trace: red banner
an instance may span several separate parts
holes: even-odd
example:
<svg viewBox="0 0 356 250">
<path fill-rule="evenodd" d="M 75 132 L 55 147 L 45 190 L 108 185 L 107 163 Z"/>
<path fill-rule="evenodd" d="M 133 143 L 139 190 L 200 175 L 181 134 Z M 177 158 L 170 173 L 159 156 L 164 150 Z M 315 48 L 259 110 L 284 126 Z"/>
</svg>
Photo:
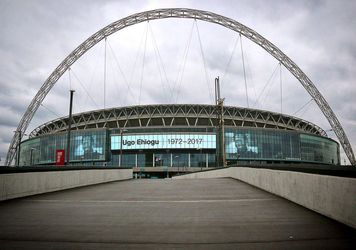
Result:
<svg viewBox="0 0 356 250">
<path fill-rule="evenodd" d="M 56 150 L 56 165 L 61 166 L 65 165 L 65 150 Z"/>
</svg>

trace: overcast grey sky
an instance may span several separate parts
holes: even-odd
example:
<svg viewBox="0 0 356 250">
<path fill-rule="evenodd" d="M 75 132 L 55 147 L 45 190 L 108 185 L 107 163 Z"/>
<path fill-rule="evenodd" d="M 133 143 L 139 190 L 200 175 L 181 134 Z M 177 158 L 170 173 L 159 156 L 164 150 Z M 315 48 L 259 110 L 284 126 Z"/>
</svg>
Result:
<svg viewBox="0 0 356 250">
<path fill-rule="evenodd" d="M 0 0 L 0 156 L 3 164 L 13 133 L 30 102 L 46 79 L 60 62 L 82 42 L 95 32 L 112 22 L 138 12 L 159 8 L 179 7 L 192 8 L 210 11 L 232 18 L 253 29 L 273 43 L 292 59 L 307 74 L 327 100 L 342 124 L 355 150 L 356 147 L 356 35 L 355 26 L 356 1 L 235 1 L 133 1 L 13 0 Z M 178 19 L 152 21 L 126 28 L 109 37 L 106 44 L 107 66 L 105 99 L 106 107 L 129 105 L 163 103 L 213 103 L 208 91 L 213 89 L 214 78 L 220 75 L 223 95 L 228 105 L 246 106 L 246 96 L 243 77 L 240 42 L 237 34 L 220 26 L 199 21 Z M 69 87 L 75 89 L 74 112 L 81 112 L 104 107 L 103 77 L 105 42 L 100 42 L 73 65 L 71 77 L 66 72 L 48 95 L 35 115 L 27 133 L 43 123 L 67 114 Z M 252 108 L 260 108 L 280 112 L 280 87 L 279 69 L 273 74 L 278 62 L 259 47 L 246 39 L 242 39 L 246 65 L 249 102 Z M 295 78 L 282 67 L 282 112 L 291 115 L 309 101 L 310 97 Z M 295 114 L 328 130 L 330 126 L 315 103 L 311 102 L 306 108 Z M 329 136 L 335 139 L 335 135 L 329 131 Z M 267 84 L 271 75 L 273 79 Z M 345 157 L 342 152 L 342 162 Z"/>
</svg>

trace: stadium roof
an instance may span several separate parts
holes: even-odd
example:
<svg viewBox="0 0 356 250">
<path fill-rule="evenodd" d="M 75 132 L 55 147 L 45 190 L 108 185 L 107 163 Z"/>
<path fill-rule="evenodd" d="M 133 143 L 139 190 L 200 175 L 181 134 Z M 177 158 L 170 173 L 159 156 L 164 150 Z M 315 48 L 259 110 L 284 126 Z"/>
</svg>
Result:
<svg viewBox="0 0 356 250">
<path fill-rule="evenodd" d="M 185 104 L 175 104 L 159 105 L 145 105 L 122 107 L 89 111 L 72 115 L 72 130 L 81 130 L 97 128 L 124 128 L 165 127 L 215 127 L 218 125 L 217 116 L 217 109 L 215 105 Z M 310 122 L 295 117 L 263 110 L 252 109 L 239 107 L 225 106 L 223 115 L 224 119 L 224 123 L 226 127 L 253 127 L 292 130 L 324 136 L 326 136 L 326 132 L 318 126 Z M 51 134 L 66 131 L 68 127 L 68 117 L 63 117 L 48 122 L 38 127 L 31 132 L 30 137 L 34 137 L 47 134 Z"/>
</svg>

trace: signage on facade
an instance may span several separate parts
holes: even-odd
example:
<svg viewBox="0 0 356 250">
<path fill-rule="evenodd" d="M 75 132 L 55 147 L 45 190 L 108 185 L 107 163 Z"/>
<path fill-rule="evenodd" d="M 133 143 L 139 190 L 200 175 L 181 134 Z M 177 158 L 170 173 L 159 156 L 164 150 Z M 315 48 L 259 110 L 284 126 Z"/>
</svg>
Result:
<svg viewBox="0 0 356 250">
<path fill-rule="evenodd" d="M 216 134 L 181 134 L 133 134 L 123 135 L 122 140 L 120 135 L 111 135 L 111 150 L 120 150 L 122 145 L 122 150 L 147 149 L 216 149 Z"/>
<path fill-rule="evenodd" d="M 65 165 L 65 150 L 56 150 L 56 165 L 61 166 Z"/>
</svg>

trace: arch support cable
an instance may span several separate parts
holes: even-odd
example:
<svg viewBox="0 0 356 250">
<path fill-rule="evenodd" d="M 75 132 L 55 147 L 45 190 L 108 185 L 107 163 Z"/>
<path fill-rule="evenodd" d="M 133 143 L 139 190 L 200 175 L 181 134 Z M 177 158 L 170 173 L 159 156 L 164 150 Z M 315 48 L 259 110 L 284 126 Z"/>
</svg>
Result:
<svg viewBox="0 0 356 250">
<path fill-rule="evenodd" d="M 104 54 L 104 66 L 103 75 L 104 73 L 103 80 L 103 98 L 104 110 L 106 107 L 106 85 L 107 69 L 107 37 L 105 37 Z"/>
<path fill-rule="evenodd" d="M 48 93 L 63 74 L 71 65 L 96 44 L 106 37 L 126 27 L 150 20 L 170 18 L 190 18 L 218 24 L 241 34 L 261 47 L 265 50 L 282 64 L 296 77 L 305 89 L 315 101 L 330 124 L 346 154 L 351 164 L 356 165 L 355 157 L 350 143 L 345 132 L 335 114 L 325 99 L 313 83 L 299 67 L 285 54 L 277 47 L 254 30 L 230 18 L 206 11 L 182 8 L 170 8 L 166 9 L 158 9 L 134 14 L 114 22 L 103 28 L 91 36 L 81 44 L 62 61 L 46 80 L 29 105 L 19 124 L 10 144 L 5 164 L 11 165 L 16 154 L 17 147 L 21 140 L 21 136 L 26 130 L 36 111 Z"/>
<path fill-rule="evenodd" d="M 241 54 L 243 70 L 244 78 L 245 89 L 246 101 L 247 106 L 249 109 L 249 100 L 248 96 L 247 81 L 246 76 L 245 63 L 243 50 L 241 34 L 240 32 L 240 42 Z"/>
<path fill-rule="evenodd" d="M 147 46 L 147 40 L 148 32 L 149 22 L 147 22 L 146 32 L 145 32 L 144 49 L 142 61 L 141 70 L 140 82 L 139 85 L 140 86 L 139 91 L 139 105 L 141 101 L 141 96 L 143 80 L 145 67 L 146 54 Z"/>
<path fill-rule="evenodd" d="M 205 56 L 203 47 L 199 30 L 198 25 L 196 20 L 194 20 L 194 22 L 196 29 L 199 43 L 201 55 L 203 63 L 205 76 L 206 80 L 206 84 L 208 89 L 209 95 L 209 99 L 210 97 L 211 102 L 213 102 L 212 92 L 211 91 L 209 81 L 210 78 L 209 77 L 206 64 L 206 58 Z"/>
<path fill-rule="evenodd" d="M 194 27 L 194 21 L 193 21 L 188 37 L 185 48 L 183 53 L 182 60 L 178 69 L 177 75 L 173 86 L 173 89 L 171 97 L 173 102 L 177 104 L 180 93 L 180 87 L 183 80 L 186 64 L 187 59 L 190 49 L 190 44 L 191 44 Z M 174 98 L 174 94 L 176 91 L 176 95 Z"/>
<path fill-rule="evenodd" d="M 283 110 L 283 93 L 282 78 L 282 66 L 280 62 L 279 64 L 279 70 L 280 68 L 279 74 L 280 80 L 279 78 L 280 82 L 280 111 L 282 114 Z"/>
<path fill-rule="evenodd" d="M 149 31 L 151 35 L 155 53 L 156 57 L 157 66 L 158 68 L 161 80 L 161 83 L 164 90 L 166 89 L 164 82 L 165 80 L 168 89 L 170 93 L 167 96 L 167 104 L 169 101 L 169 97 L 172 96 L 173 92 L 172 88 L 168 79 L 167 73 L 162 59 L 161 54 L 159 50 L 158 44 L 156 40 L 155 35 L 151 26 L 150 24 L 149 26 Z M 163 72 L 163 77 L 162 75 Z M 164 80 L 163 78 L 164 76 Z"/>
</svg>

